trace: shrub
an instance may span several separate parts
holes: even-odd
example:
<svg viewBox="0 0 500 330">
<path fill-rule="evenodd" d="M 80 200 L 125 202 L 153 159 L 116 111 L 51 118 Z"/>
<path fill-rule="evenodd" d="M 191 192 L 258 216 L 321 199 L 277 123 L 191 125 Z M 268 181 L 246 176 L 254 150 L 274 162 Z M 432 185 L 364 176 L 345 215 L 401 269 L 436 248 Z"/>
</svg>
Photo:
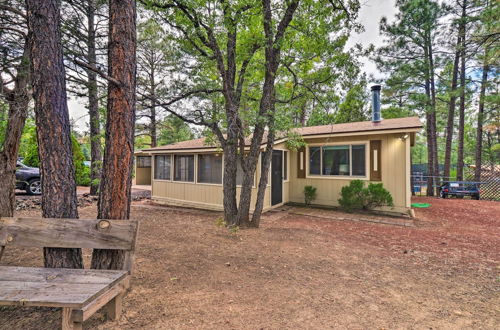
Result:
<svg viewBox="0 0 500 330">
<path fill-rule="evenodd" d="M 317 188 L 313 186 L 305 186 L 304 189 L 305 204 L 308 205 L 310 205 L 312 201 L 316 199 L 316 194 Z"/>
<path fill-rule="evenodd" d="M 348 186 L 342 187 L 341 193 L 341 197 L 338 201 L 341 207 L 345 210 L 349 212 L 355 209 L 361 209 L 370 210 L 382 206 L 393 206 L 393 200 L 391 194 L 384 188 L 382 183 L 376 183 L 378 184 L 370 183 L 365 189 L 364 182 L 360 180 L 352 180 Z"/>
<path fill-rule="evenodd" d="M 73 163 L 75 171 L 75 180 L 77 185 L 84 186 L 89 186 L 91 182 L 90 177 L 90 168 L 84 164 L 85 158 L 81 146 L 75 137 L 72 134 L 71 138 L 73 157 Z M 36 131 L 34 130 L 29 131 L 26 137 L 24 142 L 26 145 L 24 146 L 25 152 L 23 163 L 28 166 L 35 167 L 39 167 L 40 165 L 36 135 Z"/>
</svg>

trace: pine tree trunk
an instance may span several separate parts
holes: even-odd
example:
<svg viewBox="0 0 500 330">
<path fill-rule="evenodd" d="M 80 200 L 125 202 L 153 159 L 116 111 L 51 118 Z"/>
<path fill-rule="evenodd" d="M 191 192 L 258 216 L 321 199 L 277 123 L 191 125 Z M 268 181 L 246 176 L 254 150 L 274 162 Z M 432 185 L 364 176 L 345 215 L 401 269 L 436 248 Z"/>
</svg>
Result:
<svg viewBox="0 0 500 330">
<path fill-rule="evenodd" d="M 432 108 L 431 87 L 430 77 L 429 54 L 429 50 L 427 46 L 425 48 L 425 60 L 427 65 L 426 69 L 425 90 L 427 100 L 426 119 L 426 132 L 427 142 L 428 164 L 427 190 L 426 193 L 427 196 L 434 196 L 434 167 L 435 160 L 434 155 L 434 144 L 433 140 L 435 137 L 434 124 L 433 126 L 434 118 L 434 109 Z"/>
<path fill-rule="evenodd" d="M 478 182 L 481 180 L 482 162 L 483 129 L 484 113 L 484 109 L 486 88 L 488 81 L 488 75 L 489 67 L 487 55 L 488 51 L 487 48 L 485 51 L 480 92 L 479 105 L 477 121 L 476 141 L 475 164 L 475 176 L 474 180 Z"/>
<path fill-rule="evenodd" d="M 65 74 L 61 41 L 60 24 L 60 1 L 54 0 L 39 1 L 35 0 L 26 0 L 31 62 L 31 79 L 33 87 L 42 185 L 42 211 L 43 217 L 58 218 L 78 218 L 76 188 L 72 155 L 69 118 L 65 82 Z M 81 249 L 44 248 L 44 259 L 46 267 L 68 268 L 83 268 Z"/>
<path fill-rule="evenodd" d="M 151 63 L 150 87 L 151 93 L 151 100 L 150 123 L 150 129 L 151 143 L 151 147 L 156 147 L 157 145 L 157 136 L 156 113 L 156 85 L 155 76 L 154 63 Z"/>
<path fill-rule="evenodd" d="M 108 75 L 119 82 L 119 86 L 112 82 L 108 83 L 106 142 L 98 205 L 98 219 L 129 219 L 130 210 L 134 141 L 136 70 L 136 5 L 134 0 L 109 0 L 109 26 Z M 93 251 L 91 267 L 95 269 L 122 269 L 124 262 L 124 252 L 117 250 L 103 250 L 97 249 Z"/>
<path fill-rule="evenodd" d="M 95 71 L 87 70 L 88 84 L 89 119 L 90 125 L 90 138 L 91 160 L 91 171 L 90 176 L 91 182 L 90 191 L 90 195 L 97 195 L 99 188 L 99 181 L 101 173 L 102 160 L 102 156 L 100 124 L 100 119 L 98 99 L 98 92 L 97 77 Z M 88 0 L 88 10 L 87 14 L 88 24 L 88 41 L 87 45 L 88 49 L 88 63 L 93 66 L 96 66 L 97 62 L 96 55 L 96 42 L 95 19 L 95 5 L 94 0 Z"/>
<path fill-rule="evenodd" d="M 458 76 L 459 65 L 460 59 L 460 53 L 459 49 L 460 45 L 460 37 L 457 38 L 456 50 L 454 60 L 453 70 L 450 94 L 450 98 L 447 122 L 446 135 L 445 150 L 444 169 L 444 173 L 443 175 L 445 180 L 450 180 L 451 162 L 452 147 L 455 115 L 456 95 Z"/>
<path fill-rule="evenodd" d="M 432 143 L 433 163 L 432 174 L 434 177 L 434 185 L 439 185 L 440 183 L 439 161 L 438 150 L 437 137 L 436 108 L 436 102 L 435 79 L 435 73 L 433 53 L 432 43 L 429 43 L 429 58 L 430 80 L 431 104 L 431 108 L 432 114 L 431 119 L 432 133 L 431 131 L 432 140 L 431 138 Z"/>
<path fill-rule="evenodd" d="M 13 90 L 9 91 L 4 95 L 8 105 L 8 115 L 6 132 L 2 148 L 0 151 L 0 186 L 3 187 L 0 191 L 0 217 L 11 217 L 14 215 L 15 199 L 15 174 L 19 147 L 22 133 L 28 113 L 28 107 L 30 99 L 28 93 L 29 71 L 29 52 L 26 40 L 20 65 L 16 69 L 16 75 Z"/>
<path fill-rule="evenodd" d="M 465 113 L 465 109 L 466 75 L 466 27 L 465 20 L 467 16 L 466 12 L 467 2 L 468 1 L 464 0 L 462 6 L 462 15 L 461 17 L 462 21 L 460 24 L 460 36 L 461 40 L 460 55 L 461 59 L 460 78 L 460 95 L 459 118 L 458 139 L 457 162 L 457 181 L 463 181 L 464 177 L 463 175 L 464 163 L 464 147 Z"/>
</svg>

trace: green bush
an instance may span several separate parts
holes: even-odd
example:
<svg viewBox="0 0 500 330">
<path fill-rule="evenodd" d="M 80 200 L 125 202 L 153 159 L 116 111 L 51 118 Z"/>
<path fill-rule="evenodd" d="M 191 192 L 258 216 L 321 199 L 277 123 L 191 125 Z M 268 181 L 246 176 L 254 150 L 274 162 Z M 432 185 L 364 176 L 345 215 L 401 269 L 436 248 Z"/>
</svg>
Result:
<svg viewBox="0 0 500 330">
<path fill-rule="evenodd" d="M 85 157 L 83 153 L 81 146 L 75 137 L 72 134 L 71 138 L 73 155 L 73 162 L 75 170 L 75 180 L 77 185 L 82 186 L 90 186 L 91 181 L 90 176 L 90 168 L 84 165 Z"/>
<path fill-rule="evenodd" d="M 308 205 L 310 205 L 312 201 L 316 199 L 316 194 L 317 188 L 313 186 L 305 186 L 304 189 L 305 204 Z"/>
<path fill-rule="evenodd" d="M 364 182 L 360 180 L 352 180 L 348 186 L 342 187 L 341 193 L 341 197 L 338 201 L 341 207 L 345 210 L 349 212 L 356 209 L 370 210 L 382 206 L 393 206 L 393 199 L 390 193 L 384 188 L 382 183 L 370 183 L 368 187 L 364 187 Z"/>
<path fill-rule="evenodd" d="M 89 186 L 91 182 L 90 177 L 90 168 L 84 165 L 85 158 L 80 145 L 76 138 L 72 134 L 71 139 L 73 156 L 73 160 L 75 171 L 75 176 L 76 184 L 82 186 Z M 40 165 L 38 150 L 37 140 L 36 135 L 36 131 L 33 129 L 27 133 L 24 143 L 26 144 L 24 147 L 25 151 L 23 163 L 28 166 L 35 167 L 39 167 Z"/>
</svg>

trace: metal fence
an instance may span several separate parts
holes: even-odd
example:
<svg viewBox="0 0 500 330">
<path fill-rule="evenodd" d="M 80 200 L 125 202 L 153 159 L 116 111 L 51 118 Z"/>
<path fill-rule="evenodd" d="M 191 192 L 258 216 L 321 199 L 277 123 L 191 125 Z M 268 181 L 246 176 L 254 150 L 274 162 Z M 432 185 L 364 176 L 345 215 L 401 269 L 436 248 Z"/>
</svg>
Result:
<svg viewBox="0 0 500 330">
<path fill-rule="evenodd" d="M 500 201 L 500 165 L 496 164 L 486 164 L 482 166 L 480 183 L 481 199 L 489 200 Z M 428 178 L 431 177 L 421 172 L 414 171 L 411 176 L 412 184 L 412 195 L 423 196 L 427 195 L 428 183 Z M 433 187 L 435 190 L 435 196 L 438 192 L 437 189 L 443 182 L 456 180 L 456 178 L 446 178 L 442 176 L 432 176 L 433 180 Z M 474 167 L 470 166 L 464 168 L 464 181 L 468 181 L 475 182 L 474 171 Z"/>
<path fill-rule="evenodd" d="M 482 165 L 481 171 L 480 192 L 481 199 L 500 201 L 500 165 L 494 165 L 496 164 L 488 165 Z M 464 174 L 465 180 L 470 181 L 474 181 L 474 168 L 470 167 L 465 169 Z"/>
</svg>

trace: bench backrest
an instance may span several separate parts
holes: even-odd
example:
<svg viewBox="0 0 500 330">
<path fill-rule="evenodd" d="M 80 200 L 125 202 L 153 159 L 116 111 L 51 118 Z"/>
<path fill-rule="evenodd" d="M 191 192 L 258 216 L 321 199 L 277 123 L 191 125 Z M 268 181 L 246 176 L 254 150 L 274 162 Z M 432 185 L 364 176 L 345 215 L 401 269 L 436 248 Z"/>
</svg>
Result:
<svg viewBox="0 0 500 330">
<path fill-rule="evenodd" d="M 130 251 L 129 255 L 133 255 L 139 223 L 135 220 L 118 220 L 84 219 L 44 218 L 14 218 L 2 217 L 0 220 L 0 259 L 3 246 L 40 247 L 71 248 L 114 249 Z"/>
</svg>

